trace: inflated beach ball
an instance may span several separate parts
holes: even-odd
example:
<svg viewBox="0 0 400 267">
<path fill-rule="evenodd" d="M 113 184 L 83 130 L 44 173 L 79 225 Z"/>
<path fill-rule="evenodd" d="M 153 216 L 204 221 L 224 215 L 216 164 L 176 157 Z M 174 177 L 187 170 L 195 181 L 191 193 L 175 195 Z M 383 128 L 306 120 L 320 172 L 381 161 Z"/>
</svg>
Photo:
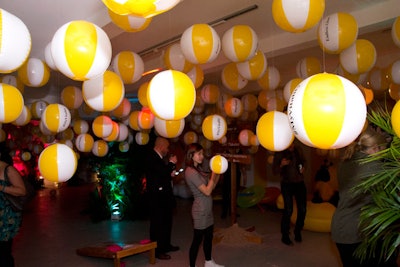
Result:
<svg viewBox="0 0 400 267">
<path fill-rule="evenodd" d="M 111 142 L 114 141 L 116 141 L 118 137 L 119 133 L 119 123 L 114 121 L 112 121 L 112 127 L 111 134 L 107 136 L 103 137 L 103 140 Z"/>
<path fill-rule="evenodd" d="M 319 59 L 315 57 L 306 57 L 300 60 L 299 60 L 296 66 L 296 72 L 298 76 L 299 77 L 303 79 L 307 78 L 322 71 L 322 67 Z"/>
<path fill-rule="evenodd" d="M 31 121 L 32 115 L 30 109 L 25 104 L 21 113 L 16 120 L 12 122 L 14 125 L 18 126 L 22 126 L 26 125 Z"/>
<path fill-rule="evenodd" d="M 321 19 L 324 13 L 325 9 L 325 0 L 273 0 L 272 5 L 272 12 L 273 18 L 276 24 L 282 29 L 286 31 L 296 33 L 303 32 L 315 26 Z"/>
<path fill-rule="evenodd" d="M 338 75 L 325 73 L 321 73 L 310 77 L 301 82 L 292 94 L 290 98 L 287 112 L 292 130 L 296 138 L 306 145 L 322 149 L 334 149 L 346 146 L 355 140 L 363 128 L 366 118 L 366 106 L 364 97 L 358 87 L 350 81 Z"/>
<path fill-rule="evenodd" d="M 194 65 L 186 59 L 182 51 L 181 46 L 178 42 L 174 44 L 170 45 L 166 50 L 163 57 L 164 65 L 165 65 L 167 69 L 171 69 L 179 71 L 186 73 L 192 69 Z"/>
<path fill-rule="evenodd" d="M 124 0 L 122 1 L 118 0 L 102 0 L 106 7 L 116 13 L 122 15 L 128 14 L 132 14 L 143 17 L 148 18 L 158 15 L 167 11 L 171 9 L 178 4 L 181 0 L 147 0 L 143 1 L 133 0 Z"/>
<path fill-rule="evenodd" d="M 95 136 L 96 136 L 100 138 L 104 138 L 108 136 L 112 133 L 113 124 L 111 123 L 113 122 L 111 118 L 105 115 L 100 115 L 95 118 L 92 123 L 92 130 Z"/>
<path fill-rule="evenodd" d="M 138 126 L 139 126 L 141 130 L 147 130 L 153 128 L 154 124 L 154 120 L 155 116 L 154 115 L 148 107 L 143 107 L 141 111 L 139 111 L 138 116 Z"/>
<path fill-rule="evenodd" d="M 93 137 L 89 134 L 88 133 L 84 133 L 78 135 L 75 140 L 75 145 L 77 149 L 81 152 L 89 152 L 92 150 L 94 141 Z"/>
<path fill-rule="evenodd" d="M 81 106 L 83 102 L 83 98 L 81 89 L 75 86 L 67 86 L 62 90 L 61 95 L 61 101 L 67 108 L 72 109 L 77 109 Z"/>
<path fill-rule="evenodd" d="M 57 133 L 63 131 L 69 127 L 71 122 L 71 114 L 67 107 L 63 105 L 59 104 L 49 104 L 45 109 L 42 114 L 41 119 L 44 124 L 44 126 L 52 132 Z"/>
<path fill-rule="evenodd" d="M 318 29 L 317 33 L 318 41 L 320 46 L 323 51 L 332 54 L 338 54 L 352 45 L 356 40 L 358 36 L 358 24 L 355 17 L 348 13 L 338 12 L 329 15 L 323 18 L 320 23 Z"/>
<path fill-rule="evenodd" d="M 48 66 L 42 60 L 35 58 L 29 58 L 18 70 L 18 76 L 23 83 L 27 86 L 34 87 L 39 87 L 43 86 L 49 81 L 50 75 L 50 70 Z"/>
<path fill-rule="evenodd" d="M 88 132 L 89 130 L 89 123 L 87 121 L 79 119 L 80 120 L 75 120 L 73 123 L 73 131 L 77 134 L 83 134 Z"/>
<path fill-rule="evenodd" d="M 93 109 L 99 111 L 105 112 L 110 111 L 118 107 L 122 101 L 124 97 L 125 93 L 125 88 L 123 83 L 120 77 L 115 73 L 111 71 L 106 71 L 101 75 L 92 79 L 84 81 L 82 85 L 82 93 L 85 103 Z"/>
<path fill-rule="evenodd" d="M 45 61 L 48 67 L 52 69 L 57 71 L 57 68 L 54 62 L 54 61 L 51 50 L 51 42 L 50 42 L 46 45 L 44 53 Z"/>
<path fill-rule="evenodd" d="M 116 140 L 116 141 L 120 142 L 124 141 L 128 138 L 129 132 L 128 126 L 121 122 L 119 122 L 118 125 L 119 125 L 119 129 L 118 134 Z"/>
<path fill-rule="evenodd" d="M 192 131 L 189 131 L 184 134 L 184 143 L 187 145 L 198 142 L 198 134 L 197 136 L 196 132 Z"/>
<path fill-rule="evenodd" d="M 371 88 L 372 89 L 377 92 L 381 92 L 385 91 L 389 88 L 390 80 L 388 79 L 388 75 L 385 69 L 374 67 L 369 71 L 368 76 L 369 83 L 368 83 Z"/>
<path fill-rule="evenodd" d="M 244 129 L 239 132 L 238 139 L 239 143 L 243 146 L 250 146 L 251 144 L 251 138 L 255 135 L 254 132 L 248 129 Z"/>
<path fill-rule="evenodd" d="M 389 86 L 389 94 L 392 99 L 396 101 L 400 100 L 400 85 L 392 83 Z"/>
<path fill-rule="evenodd" d="M 113 110 L 112 110 L 111 114 L 117 118 L 121 119 L 126 117 L 130 114 L 131 110 L 131 103 L 128 98 L 123 98 L 122 102 Z"/>
<path fill-rule="evenodd" d="M 281 79 L 279 70 L 274 66 L 268 66 L 263 76 L 257 80 L 258 85 L 264 90 L 275 90 L 279 85 Z"/>
<path fill-rule="evenodd" d="M 23 111 L 24 105 L 24 100 L 22 95 L 20 91 L 15 87 L 11 85 L 3 83 L 0 83 L 0 123 L 9 123 L 16 120 L 20 115 Z"/>
<path fill-rule="evenodd" d="M 24 22 L 14 15 L 0 8 L 0 53 L 0 73 L 10 73 L 16 70 L 25 62 L 28 57 L 31 50 L 31 36 L 29 31 L 27 27 Z"/>
<path fill-rule="evenodd" d="M 44 179 L 48 180 L 52 182 L 64 182 L 70 179 L 74 174 L 77 168 L 77 158 L 75 152 L 69 147 L 67 145 L 55 143 L 47 147 L 41 152 L 38 160 L 38 164 L 39 170 Z"/>
<path fill-rule="evenodd" d="M 138 93 L 138 100 L 140 104 L 144 107 L 148 106 L 147 95 L 147 93 L 149 82 L 144 82 L 139 86 Z"/>
<path fill-rule="evenodd" d="M 254 56 L 248 60 L 243 62 L 238 62 L 237 64 L 237 68 L 240 75 L 244 78 L 248 80 L 255 80 L 259 79 L 264 75 L 267 68 L 267 60 L 264 54 L 261 50 L 257 50 Z"/>
<path fill-rule="evenodd" d="M 221 174 L 225 173 L 228 167 L 228 161 L 224 156 L 220 155 L 215 155 L 210 159 L 209 166 L 212 171 L 217 174 Z"/>
<path fill-rule="evenodd" d="M 256 96 L 252 94 L 244 94 L 240 99 L 243 106 L 243 110 L 251 112 L 256 110 L 258 105 L 258 100 Z"/>
<path fill-rule="evenodd" d="M 51 50 L 54 62 L 58 70 L 66 76 L 74 80 L 83 81 L 94 78 L 104 73 L 110 65 L 112 53 L 111 43 L 106 33 L 98 26 L 90 22 L 82 20 L 78 20 L 69 22 L 60 27 L 55 33 L 51 42 Z"/>
<path fill-rule="evenodd" d="M 190 78 L 185 74 L 181 72 L 173 70 L 166 70 L 155 75 L 150 82 L 147 91 L 147 98 L 149 107 L 154 115 L 165 120 L 178 120 L 187 116 L 192 110 L 194 106 L 196 98 L 196 90 Z"/>
<path fill-rule="evenodd" d="M 136 131 L 140 131 L 141 129 L 139 125 L 138 118 L 139 112 L 141 111 L 136 110 L 131 112 L 128 118 L 128 123 L 131 129 L 135 130 Z"/>
<path fill-rule="evenodd" d="M 180 136 L 185 126 L 185 121 L 184 119 L 176 120 L 164 120 L 157 117 L 155 117 L 154 120 L 154 127 L 156 132 L 161 136 L 167 138 L 174 138 Z"/>
<path fill-rule="evenodd" d="M 182 35 L 180 41 L 181 49 L 183 54 L 188 61 L 194 64 L 202 64 L 209 63 L 216 59 L 221 49 L 221 42 L 220 38 L 215 30 L 210 25 L 206 24 L 194 24 L 185 30 Z"/>
<path fill-rule="evenodd" d="M 12 75 L 5 75 L 1 77 L 0 78 L 0 83 L 3 83 L 8 84 L 17 88 L 23 95 L 24 91 L 25 86 L 19 78 L 18 76 Z"/>
<path fill-rule="evenodd" d="M 269 111 L 261 116 L 257 123 L 256 129 L 256 133 L 259 143 L 265 148 L 270 151 L 282 151 L 290 146 L 294 139 L 294 135 L 291 129 L 288 117 L 285 113 L 278 111 Z"/>
<path fill-rule="evenodd" d="M 120 51 L 113 59 L 111 65 L 115 73 L 120 76 L 124 84 L 131 84 L 137 81 L 141 78 L 144 71 L 144 63 L 142 59 L 138 54 L 131 51 Z"/>
<path fill-rule="evenodd" d="M 124 141 L 125 142 L 120 142 L 118 146 L 119 150 L 119 151 L 124 153 L 129 151 L 130 145 L 128 142 Z"/>
<path fill-rule="evenodd" d="M 204 78 L 204 72 L 202 68 L 198 65 L 194 65 L 186 74 L 191 80 L 192 81 L 195 88 L 196 89 L 197 89 L 203 84 Z"/>
<path fill-rule="evenodd" d="M 60 139 L 67 140 L 71 140 L 73 139 L 75 134 L 72 128 L 68 127 L 70 128 L 68 128 L 61 132 L 57 134 L 57 138 Z"/>
<path fill-rule="evenodd" d="M 145 132 L 137 132 L 135 135 L 135 140 L 138 145 L 146 145 L 149 141 L 149 134 Z"/>
<path fill-rule="evenodd" d="M 397 101 L 392 110 L 391 115 L 391 123 L 394 131 L 398 138 L 399 136 L 400 138 L 400 102 L 398 101 Z"/>
<path fill-rule="evenodd" d="M 344 50 L 340 53 L 340 63 L 343 68 L 348 72 L 352 74 L 356 74 L 363 73 L 370 71 L 374 66 L 376 62 L 377 54 L 375 47 L 371 41 L 364 39 L 358 39 L 348 48 Z"/>
<path fill-rule="evenodd" d="M 396 84 L 400 84 L 400 60 L 396 60 L 396 61 L 392 63 L 389 67 L 388 73 L 390 78 L 391 82 Z"/>
<path fill-rule="evenodd" d="M 228 117 L 236 118 L 240 117 L 243 112 L 243 107 L 242 103 L 240 99 L 235 97 L 232 97 L 225 102 L 224 106 L 224 110 Z"/>
<path fill-rule="evenodd" d="M 393 41 L 399 48 L 400 46 L 400 17 L 397 17 L 393 23 L 391 33 Z"/>
<path fill-rule="evenodd" d="M 106 156 L 109 150 L 108 144 L 106 141 L 102 140 L 97 140 L 93 142 L 92 152 L 93 154 L 98 157 L 102 157 Z"/>
<path fill-rule="evenodd" d="M 202 87 L 200 92 L 201 98 L 206 104 L 214 104 L 218 101 L 220 92 L 220 90 L 218 86 L 214 84 L 207 84 Z"/>
<path fill-rule="evenodd" d="M 254 30 L 250 26 L 246 25 L 235 25 L 226 31 L 223 35 L 221 40 L 222 46 L 222 50 L 224 54 L 230 61 L 235 62 L 241 62 L 249 60 L 254 56 L 258 47 L 258 37 Z"/>
<path fill-rule="evenodd" d="M 228 89 L 233 91 L 237 91 L 242 89 L 248 84 L 248 80 L 243 77 L 239 72 L 237 68 L 237 64 L 232 62 L 226 65 L 223 69 L 221 75 L 221 79 L 224 86 Z"/>
<path fill-rule="evenodd" d="M 227 125 L 226 121 L 222 116 L 215 114 L 214 115 L 210 115 L 204 118 L 202 125 L 202 132 L 205 138 L 212 141 L 216 141 L 222 138 L 226 134 L 227 130 Z"/>
<path fill-rule="evenodd" d="M 150 24 L 152 20 L 152 18 L 145 18 L 143 17 L 130 14 L 122 15 L 118 14 L 114 12 L 110 9 L 108 9 L 108 13 L 110 18 L 115 25 L 127 32 L 138 32 L 143 30 L 147 28 Z"/>
<path fill-rule="evenodd" d="M 293 79 L 292 79 L 286 83 L 283 90 L 283 94 L 284 100 L 288 103 L 290 97 L 293 92 L 298 85 L 299 84 L 304 80 L 300 78 L 295 78 Z"/>
</svg>

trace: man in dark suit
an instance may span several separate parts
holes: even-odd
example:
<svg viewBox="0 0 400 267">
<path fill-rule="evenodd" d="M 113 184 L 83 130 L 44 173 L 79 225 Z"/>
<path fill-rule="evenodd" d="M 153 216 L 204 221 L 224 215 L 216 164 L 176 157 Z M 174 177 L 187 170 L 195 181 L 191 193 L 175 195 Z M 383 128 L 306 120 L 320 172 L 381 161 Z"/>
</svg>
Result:
<svg viewBox="0 0 400 267">
<path fill-rule="evenodd" d="M 164 157 L 169 153 L 169 141 L 162 137 L 157 137 L 155 141 L 154 148 L 149 152 L 145 161 L 146 186 L 149 197 L 150 234 L 150 239 L 157 242 L 156 256 L 158 259 L 167 260 L 171 258 L 168 252 L 179 250 L 179 247 L 171 245 L 171 237 L 173 214 L 173 210 L 175 206 L 175 200 L 172 188 L 172 180 L 171 176 L 178 158 L 174 154 L 169 157 L 168 162 L 164 161 Z"/>
</svg>

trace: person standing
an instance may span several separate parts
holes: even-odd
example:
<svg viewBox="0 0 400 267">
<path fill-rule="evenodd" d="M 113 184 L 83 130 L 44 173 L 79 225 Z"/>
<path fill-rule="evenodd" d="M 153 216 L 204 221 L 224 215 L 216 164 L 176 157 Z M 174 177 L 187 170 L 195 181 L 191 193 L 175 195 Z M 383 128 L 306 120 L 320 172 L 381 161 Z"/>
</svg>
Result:
<svg viewBox="0 0 400 267">
<path fill-rule="evenodd" d="M 19 211 L 14 211 L 5 198 L 5 194 L 8 194 L 16 196 L 24 196 L 26 192 L 25 186 L 21 176 L 17 169 L 12 166 L 13 164 L 11 157 L 2 149 L 0 153 L 0 265 L 3 267 L 14 267 L 14 259 L 12 253 L 12 249 L 13 239 L 19 231 L 22 220 L 22 213 Z"/>
<path fill-rule="evenodd" d="M 395 258 L 383 263 L 378 263 L 377 260 L 372 258 L 363 263 L 353 254 L 362 241 L 362 236 L 359 229 L 361 209 L 371 201 L 371 196 L 364 194 L 359 194 L 355 195 L 351 190 L 369 175 L 372 175 L 382 168 L 383 162 L 377 160 L 366 163 L 360 163 L 360 160 L 364 159 L 370 155 L 376 153 L 385 148 L 387 143 L 384 136 L 371 128 L 367 128 L 363 133 L 361 133 L 358 139 L 344 149 L 341 163 L 338 168 L 337 176 L 339 188 L 339 202 L 332 219 L 331 233 L 333 241 L 335 242 L 339 252 L 343 267 L 389 266 L 393 267 L 397 266 Z"/>
<path fill-rule="evenodd" d="M 274 174 L 279 174 L 281 178 L 281 193 L 283 197 L 284 204 L 284 208 L 281 221 L 281 232 L 282 236 L 281 241 L 287 245 L 294 245 L 290 237 L 290 221 L 293 211 L 293 197 L 295 198 L 297 209 L 297 215 L 294 232 L 295 240 L 297 242 L 302 242 L 302 237 L 301 232 L 303 228 L 306 214 L 307 192 L 304 180 L 304 174 L 303 176 L 305 160 L 300 150 L 292 143 L 286 150 L 275 153 L 273 163 L 273 170 Z"/>
<path fill-rule="evenodd" d="M 175 198 L 173 194 L 172 183 L 172 173 L 177 162 L 177 157 L 171 154 L 167 162 L 164 161 L 164 157 L 166 157 L 169 151 L 169 141 L 162 137 L 157 137 L 155 141 L 153 149 L 149 152 L 145 161 L 146 188 L 148 193 L 149 199 L 150 234 L 151 241 L 157 241 L 156 256 L 159 259 L 164 260 L 168 260 L 172 257 L 166 253 L 179 250 L 179 247 L 171 245 L 171 237 L 173 217 L 173 210 L 175 206 Z"/>
<path fill-rule="evenodd" d="M 213 200 L 211 195 L 219 180 L 219 175 L 211 171 L 211 175 L 203 171 L 201 167 L 204 158 L 202 145 L 196 143 L 192 143 L 188 147 L 186 155 L 186 159 L 185 178 L 189 187 L 193 194 L 194 198 L 192 207 L 193 231 L 193 238 L 189 252 L 190 267 L 195 267 L 198 251 L 201 243 L 203 240 L 203 250 L 205 257 L 205 267 L 223 267 L 222 265 L 216 264 L 212 258 L 212 244 L 214 227 L 213 206 Z"/>
</svg>

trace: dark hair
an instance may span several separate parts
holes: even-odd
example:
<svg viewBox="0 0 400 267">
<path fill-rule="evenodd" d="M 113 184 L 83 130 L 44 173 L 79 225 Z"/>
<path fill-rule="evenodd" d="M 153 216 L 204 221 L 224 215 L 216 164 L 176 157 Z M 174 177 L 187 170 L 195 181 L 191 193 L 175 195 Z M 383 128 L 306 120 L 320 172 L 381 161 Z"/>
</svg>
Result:
<svg viewBox="0 0 400 267">
<path fill-rule="evenodd" d="M 203 150 L 203 148 L 200 144 L 196 143 L 193 143 L 188 145 L 186 154 L 185 161 L 186 167 L 190 167 L 197 168 L 194 166 L 193 157 L 194 153 L 198 152 L 202 150 Z"/>
</svg>

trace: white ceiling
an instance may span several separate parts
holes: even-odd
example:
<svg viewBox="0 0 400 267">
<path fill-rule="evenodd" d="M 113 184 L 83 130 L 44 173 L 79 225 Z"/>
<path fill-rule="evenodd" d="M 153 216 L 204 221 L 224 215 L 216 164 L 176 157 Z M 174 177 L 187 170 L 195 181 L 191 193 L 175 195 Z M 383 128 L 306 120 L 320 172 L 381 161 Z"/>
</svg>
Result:
<svg viewBox="0 0 400 267">
<path fill-rule="evenodd" d="M 106 7 L 101 0 L 1 0 L 0 7 L 20 18 L 27 26 L 31 34 L 32 42 L 32 48 L 30 56 L 44 60 L 44 50 L 58 28 L 64 24 L 73 20 L 87 20 L 103 28 L 111 40 L 114 55 L 123 50 L 129 50 L 141 54 L 145 64 L 145 70 L 163 66 L 161 55 L 166 46 L 151 50 L 145 56 L 143 52 L 172 38 L 178 38 L 185 29 L 196 23 L 209 23 L 225 17 L 248 8 L 253 10 L 226 21 L 213 27 L 221 37 L 225 31 L 235 25 L 242 24 L 249 25 L 256 32 L 259 39 L 259 47 L 267 56 L 268 64 L 277 67 L 280 72 L 282 87 L 288 80 L 296 77 L 295 67 L 298 61 L 305 56 L 315 56 L 321 59 L 325 71 L 334 71 L 338 63 L 338 55 L 325 55 L 318 46 L 315 27 L 303 33 L 289 33 L 278 28 L 272 18 L 271 6 L 273 0 L 184 0 L 171 10 L 153 18 L 148 28 L 140 32 L 131 33 L 125 32 L 111 22 Z M 399 8 L 400 0 L 326 0 L 325 15 L 337 12 L 344 12 L 352 14 L 357 20 L 359 28 L 359 37 L 370 40 L 376 46 L 378 54 L 377 67 L 386 67 L 393 61 L 400 58 L 400 48 L 396 47 L 391 38 L 390 29 L 395 18 L 400 15 Z M 77 83 L 52 70 L 50 82 L 42 88 L 33 88 L 34 92 L 25 88 L 25 93 L 31 98 L 41 98 L 68 85 Z M 220 72 L 223 66 L 229 62 L 221 52 L 214 62 L 201 66 L 205 74 L 205 81 L 220 84 Z M 134 94 L 144 78 L 134 84 L 126 86 L 127 94 Z M 249 83 L 242 92 L 257 90 L 254 83 Z"/>
</svg>

